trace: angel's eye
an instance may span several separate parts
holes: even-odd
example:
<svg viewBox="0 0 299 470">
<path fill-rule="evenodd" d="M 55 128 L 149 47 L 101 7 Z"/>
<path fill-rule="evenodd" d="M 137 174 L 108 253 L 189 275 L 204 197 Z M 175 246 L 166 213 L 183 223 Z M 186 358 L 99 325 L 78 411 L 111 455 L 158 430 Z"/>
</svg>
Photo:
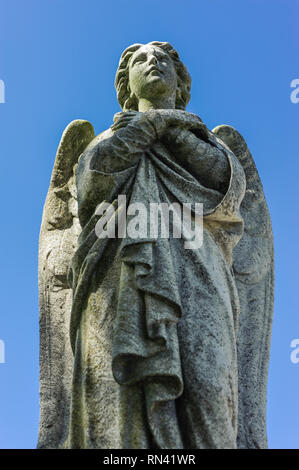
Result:
<svg viewBox="0 0 299 470">
<path fill-rule="evenodd" d="M 165 64 L 168 60 L 168 56 L 159 56 L 157 57 L 160 62 L 165 62 Z"/>
<path fill-rule="evenodd" d="M 132 64 L 133 65 L 137 63 L 144 62 L 146 59 L 146 55 L 144 54 L 140 54 L 142 55 L 137 56 L 134 60 Z"/>
</svg>

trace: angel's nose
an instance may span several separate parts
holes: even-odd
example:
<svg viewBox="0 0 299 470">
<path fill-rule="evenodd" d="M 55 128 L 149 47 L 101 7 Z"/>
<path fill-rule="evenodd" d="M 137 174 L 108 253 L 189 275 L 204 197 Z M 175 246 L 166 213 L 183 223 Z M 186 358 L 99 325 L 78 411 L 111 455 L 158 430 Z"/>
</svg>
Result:
<svg viewBox="0 0 299 470">
<path fill-rule="evenodd" d="M 149 64 L 157 64 L 158 61 L 155 55 L 153 54 L 151 54 L 149 58 Z"/>
</svg>

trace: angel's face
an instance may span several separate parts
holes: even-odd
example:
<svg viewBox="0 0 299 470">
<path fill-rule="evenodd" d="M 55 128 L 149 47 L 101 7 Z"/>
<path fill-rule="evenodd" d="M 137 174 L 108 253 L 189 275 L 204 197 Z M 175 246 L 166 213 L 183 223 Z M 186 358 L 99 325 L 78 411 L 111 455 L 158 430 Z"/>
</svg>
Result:
<svg viewBox="0 0 299 470">
<path fill-rule="evenodd" d="M 175 102 L 177 83 L 177 74 L 172 59 L 168 54 L 158 47 L 150 45 L 144 45 L 134 52 L 130 60 L 129 69 L 129 84 L 131 92 L 136 96 L 137 100 L 144 99 L 151 101 L 155 101 L 171 97 L 173 97 Z"/>
</svg>

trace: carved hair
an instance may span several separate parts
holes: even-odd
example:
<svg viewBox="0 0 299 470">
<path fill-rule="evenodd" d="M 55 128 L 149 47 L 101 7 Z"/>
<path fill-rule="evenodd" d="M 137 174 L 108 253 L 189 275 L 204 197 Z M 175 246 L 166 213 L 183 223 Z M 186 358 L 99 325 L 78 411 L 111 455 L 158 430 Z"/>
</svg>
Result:
<svg viewBox="0 0 299 470">
<path fill-rule="evenodd" d="M 132 110 L 138 110 L 138 103 L 136 97 L 131 92 L 129 84 L 129 68 L 130 60 L 135 51 L 144 45 L 142 44 L 134 44 L 130 46 L 122 53 L 117 71 L 115 81 L 115 85 L 118 101 L 123 111 Z M 185 109 L 190 99 L 191 79 L 186 67 L 181 61 L 177 52 L 168 42 L 161 42 L 155 41 L 147 44 L 158 47 L 168 54 L 172 60 L 177 74 L 176 109 Z"/>
</svg>

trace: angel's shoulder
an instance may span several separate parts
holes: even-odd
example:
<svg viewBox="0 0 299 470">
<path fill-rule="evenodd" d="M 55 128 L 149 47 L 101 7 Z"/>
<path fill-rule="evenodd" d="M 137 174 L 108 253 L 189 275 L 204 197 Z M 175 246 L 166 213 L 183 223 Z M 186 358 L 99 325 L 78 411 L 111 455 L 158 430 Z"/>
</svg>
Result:
<svg viewBox="0 0 299 470">
<path fill-rule="evenodd" d="M 109 138 L 113 135 L 111 128 L 109 128 L 95 136 L 91 141 L 84 151 L 82 156 L 84 156 L 84 154 L 90 154 L 97 146 L 100 142 Z"/>
</svg>

